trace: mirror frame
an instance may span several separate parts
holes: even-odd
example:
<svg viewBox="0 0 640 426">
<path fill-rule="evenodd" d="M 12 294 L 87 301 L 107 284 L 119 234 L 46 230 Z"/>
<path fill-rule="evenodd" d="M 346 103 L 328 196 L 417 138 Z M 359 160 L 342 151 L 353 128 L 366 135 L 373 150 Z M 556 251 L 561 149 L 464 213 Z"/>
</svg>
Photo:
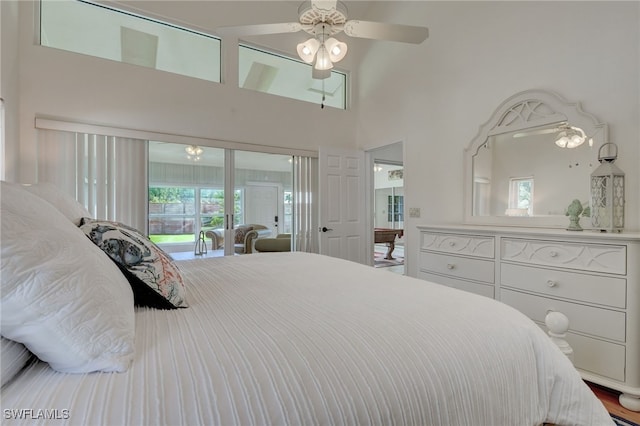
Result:
<svg viewBox="0 0 640 426">
<path fill-rule="evenodd" d="M 524 217 L 502 216 L 473 216 L 473 157 L 490 136 L 552 125 L 561 122 L 567 122 L 584 130 L 588 137 L 592 137 L 594 147 L 599 147 L 608 140 L 608 125 L 599 121 L 595 116 L 582 110 L 580 103 L 570 103 L 556 93 L 544 90 L 528 90 L 516 94 L 503 101 L 494 112 L 489 120 L 480 126 L 477 134 L 464 150 L 464 211 L 465 223 L 480 225 L 516 226 L 533 227 L 566 228 L 569 220 L 564 216 L 540 216 Z"/>
</svg>

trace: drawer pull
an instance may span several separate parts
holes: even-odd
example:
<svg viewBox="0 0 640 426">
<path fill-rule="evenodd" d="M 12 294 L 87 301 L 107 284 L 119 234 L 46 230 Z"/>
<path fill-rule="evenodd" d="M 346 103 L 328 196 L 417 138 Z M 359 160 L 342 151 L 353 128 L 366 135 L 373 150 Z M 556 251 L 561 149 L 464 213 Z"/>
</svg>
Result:
<svg viewBox="0 0 640 426">
<path fill-rule="evenodd" d="M 451 247 L 455 246 L 456 243 L 453 241 L 449 241 L 449 246 Z"/>
<path fill-rule="evenodd" d="M 548 254 L 550 254 L 550 257 L 554 258 L 558 256 L 558 253 L 556 251 L 552 251 Z"/>
<path fill-rule="evenodd" d="M 548 287 L 555 287 L 557 284 L 557 282 L 553 280 L 548 280 L 547 283 Z"/>
<path fill-rule="evenodd" d="M 446 265 L 447 269 L 451 270 L 455 268 L 455 264 L 449 263 Z"/>
</svg>

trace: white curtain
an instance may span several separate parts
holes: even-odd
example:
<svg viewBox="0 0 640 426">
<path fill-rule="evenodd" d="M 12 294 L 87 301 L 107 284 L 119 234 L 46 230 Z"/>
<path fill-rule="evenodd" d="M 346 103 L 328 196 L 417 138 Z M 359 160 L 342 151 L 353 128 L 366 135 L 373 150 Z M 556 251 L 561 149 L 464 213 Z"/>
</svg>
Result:
<svg viewBox="0 0 640 426">
<path fill-rule="evenodd" d="M 0 97 L 0 180 L 5 180 L 6 176 L 6 163 L 5 148 L 5 113 L 4 100 Z"/>
<path fill-rule="evenodd" d="M 318 208 L 317 204 L 318 194 L 318 159 L 309 157 L 295 156 L 294 160 L 293 183 L 294 204 L 293 225 L 294 229 L 293 250 L 306 252 L 319 253 L 318 218 Z"/>
<path fill-rule="evenodd" d="M 87 208 L 95 218 L 122 222 L 147 234 L 147 207 L 147 141 L 144 140 L 56 130 L 38 129 L 38 182 L 50 182 L 65 190 Z"/>
</svg>

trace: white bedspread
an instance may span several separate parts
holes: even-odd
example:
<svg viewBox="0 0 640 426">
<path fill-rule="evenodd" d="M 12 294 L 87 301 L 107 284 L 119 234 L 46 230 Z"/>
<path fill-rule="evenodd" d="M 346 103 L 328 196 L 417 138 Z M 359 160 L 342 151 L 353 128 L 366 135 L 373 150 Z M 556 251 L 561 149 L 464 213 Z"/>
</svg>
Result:
<svg viewBox="0 0 640 426">
<path fill-rule="evenodd" d="M 27 417 L 26 424 L 87 425 L 343 425 L 395 424 L 410 425 L 539 425 L 546 421 L 561 425 L 612 425 L 608 414 L 561 352 L 552 344 L 542 330 L 518 312 L 498 302 L 431 283 L 332 258 L 300 253 L 264 253 L 250 255 L 179 262 L 187 283 L 190 308 L 171 311 L 141 309 L 136 312 L 136 357 L 127 373 L 61 374 L 38 362 L 2 391 L 3 425 L 17 424 L 16 416 Z M 52 415 L 60 419 L 53 421 L 43 419 Z"/>
</svg>

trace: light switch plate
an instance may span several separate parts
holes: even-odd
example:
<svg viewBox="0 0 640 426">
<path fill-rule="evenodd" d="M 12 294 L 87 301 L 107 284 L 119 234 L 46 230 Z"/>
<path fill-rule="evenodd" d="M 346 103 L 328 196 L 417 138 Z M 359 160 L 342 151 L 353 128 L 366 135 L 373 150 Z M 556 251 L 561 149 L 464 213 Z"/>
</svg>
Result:
<svg viewBox="0 0 640 426">
<path fill-rule="evenodd" d="M 409 217 L 414 218 L 419 218 L 421 213 L 420 210 L 420 208 L 409 208 Z"/>
</svg>

